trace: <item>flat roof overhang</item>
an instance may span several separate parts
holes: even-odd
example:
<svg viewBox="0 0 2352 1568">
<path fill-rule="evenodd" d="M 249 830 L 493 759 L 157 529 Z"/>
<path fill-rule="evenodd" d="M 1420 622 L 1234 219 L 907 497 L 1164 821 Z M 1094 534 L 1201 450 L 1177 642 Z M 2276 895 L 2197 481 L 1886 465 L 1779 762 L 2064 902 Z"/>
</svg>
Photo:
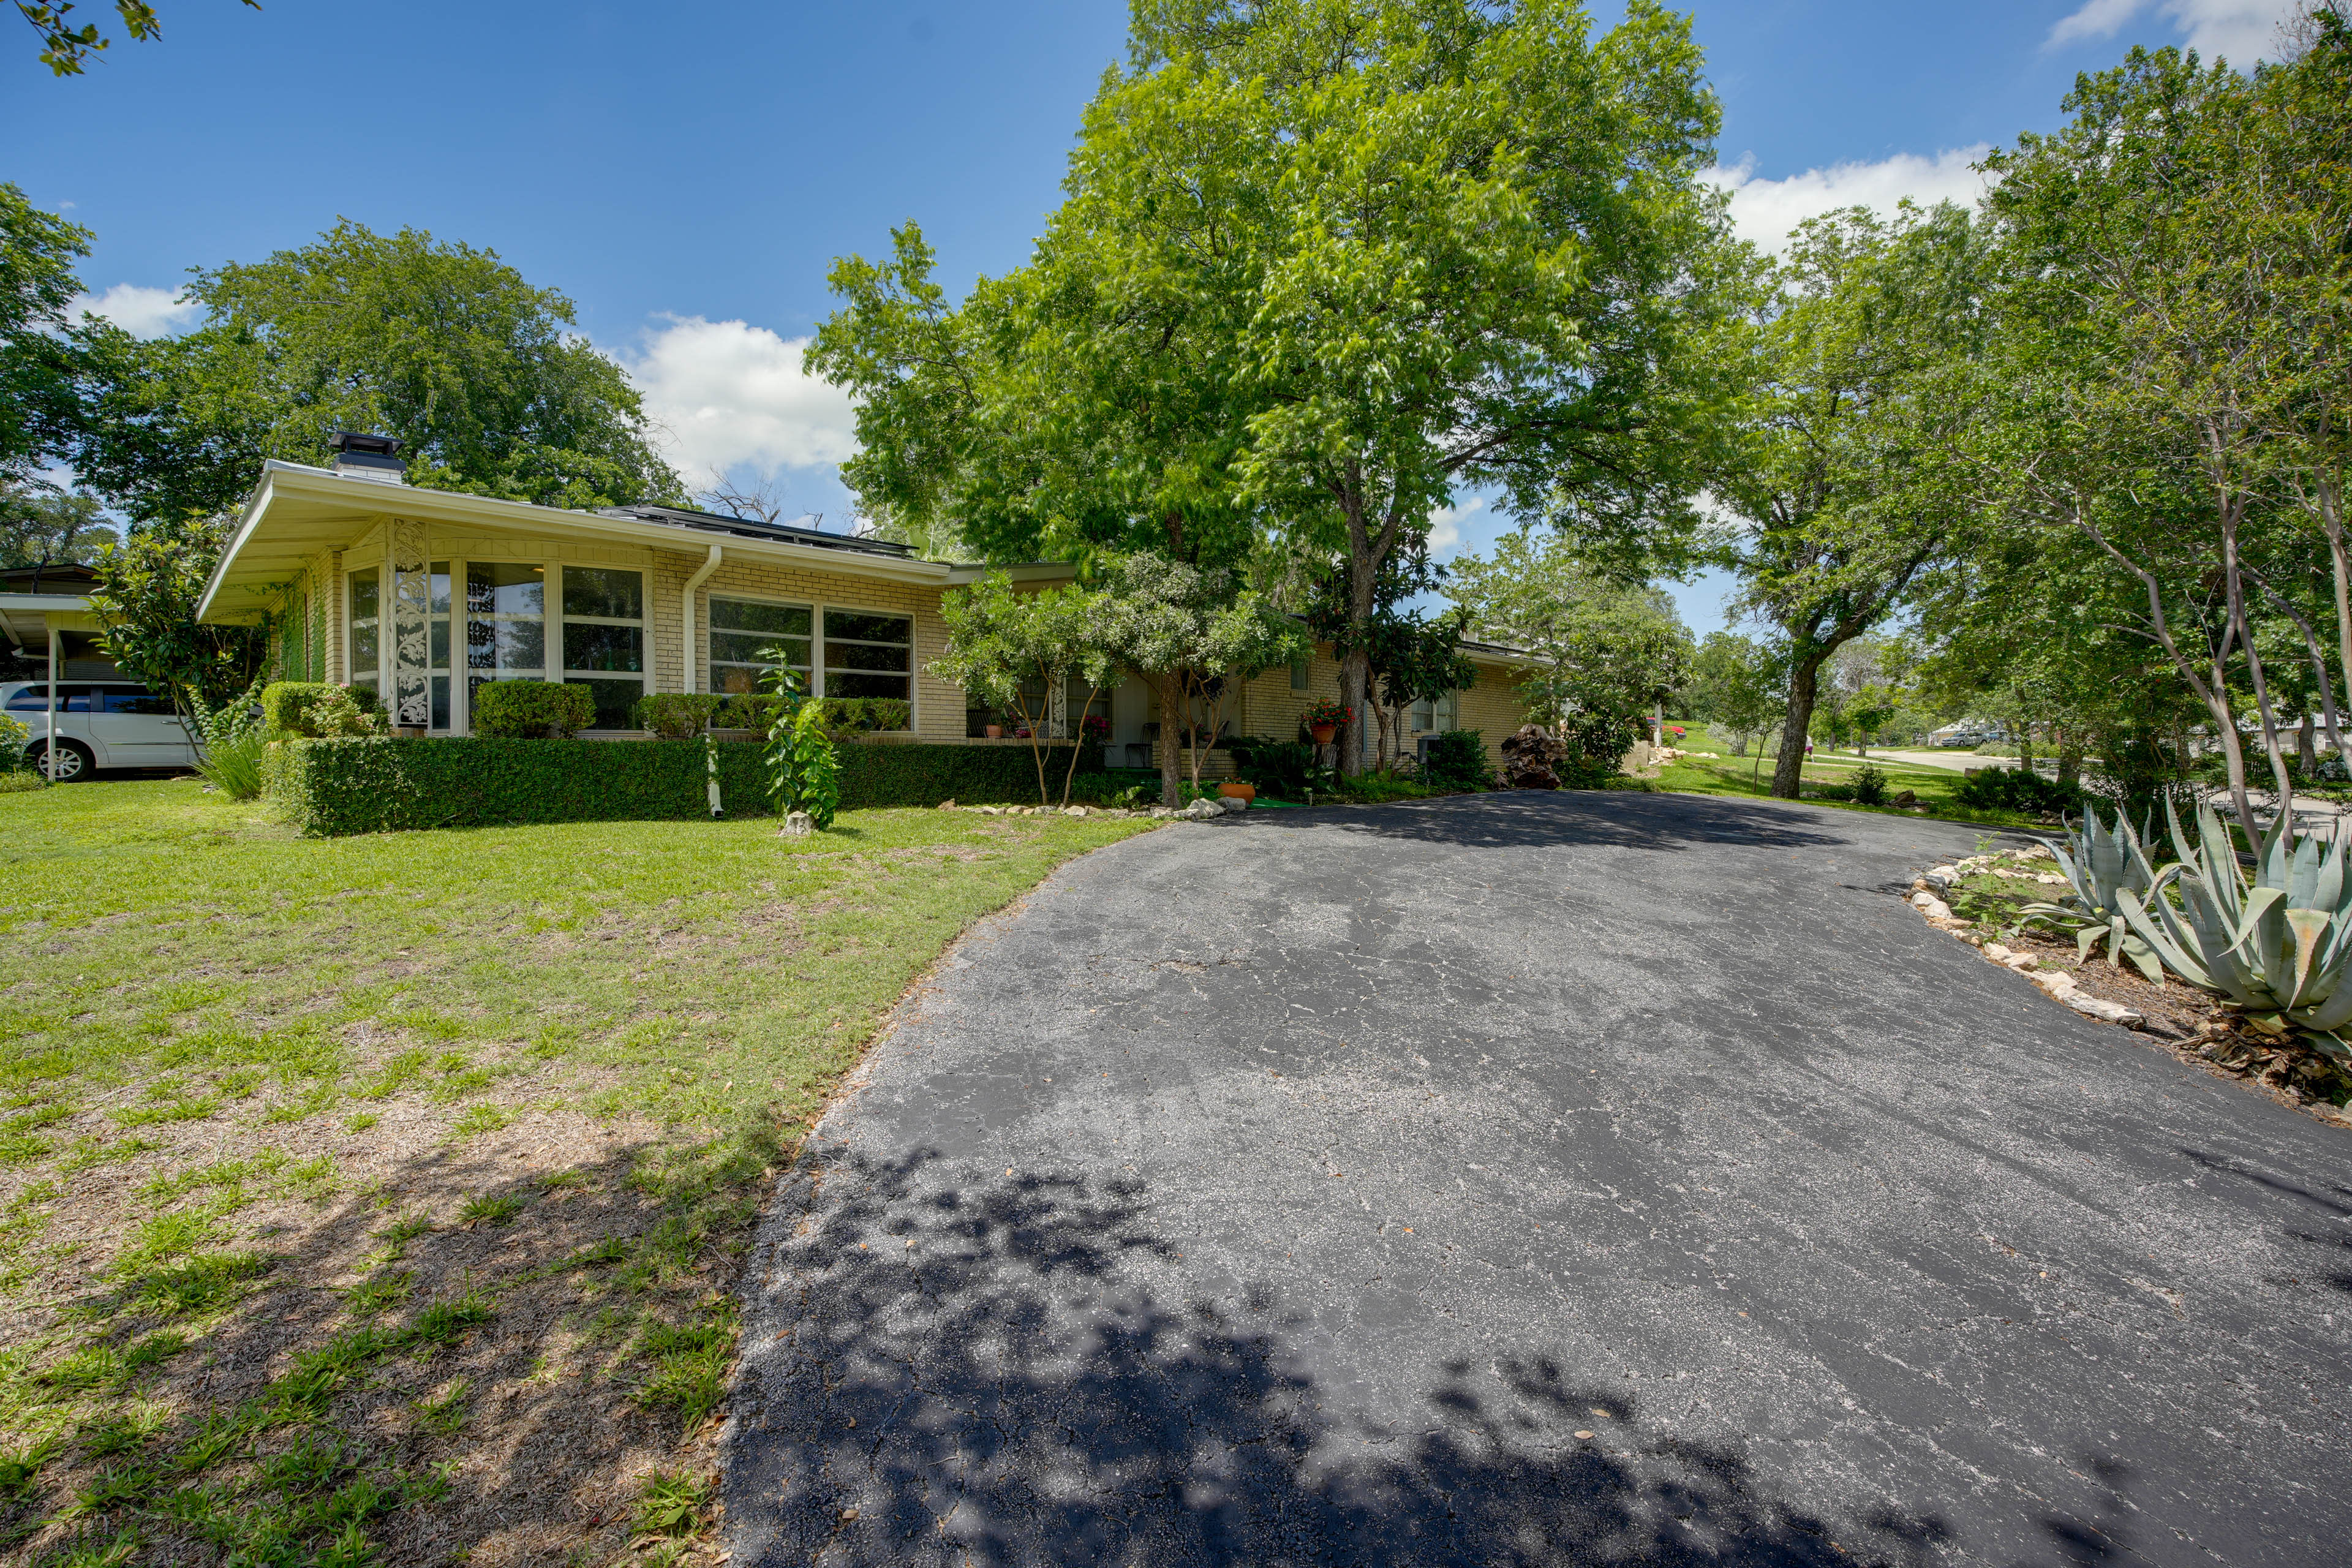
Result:
<svg viewBox="0 0 2352 1568">
<path fill-rule="evenodd" d="M 51 616 L 84 617 L 89 614 L 89 600 L 86 596 L 63 595 L 0 595 L 0 629 L 15 646 L 41 648 L 46 658 Z"/>
<path fill-rule="evenodd" d="M 971 579 L 949 563 L 784 541 L 748 538 L 509 500 L 346 478 L 320 469 L 273 461 L 265 468 L 198 605 L 197 620 L 219 624 L 250 619 L 264 612 L 263 594 L 294 578 L 310 557 L 343 547 L 375 519 L 388 517 L 632 543 L 698 558 L 719 545 L 727 560 L 785 564 L 840 575 L 944 586 Z"/>
</svg>

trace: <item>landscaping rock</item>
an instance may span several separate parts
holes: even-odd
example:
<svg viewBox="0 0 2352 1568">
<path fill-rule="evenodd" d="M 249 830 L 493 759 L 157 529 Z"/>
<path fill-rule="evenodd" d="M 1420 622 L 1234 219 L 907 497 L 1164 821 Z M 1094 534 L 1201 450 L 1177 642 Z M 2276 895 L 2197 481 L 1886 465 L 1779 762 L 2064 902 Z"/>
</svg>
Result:
<svg viewBox="0 0 2352 1568">
<path fill-rule="evenodd" d="M 2136 1028 L 2144 1026 L 2146 1019 L 2141 1013 L 2079 990 L 2070 989 L 2056 995 L 2074 1011 L 2105 1021 Z"/>
<path fill-rule="evenodd" d="M 1917 805 L 1917 798 L 1915 791 L 1907 788 L 1900 791 L 1891 797 L 1890 804 L 1897 807 L 1910 807 Z"/>
<path fill-rule="evenodd" d="M 1913 894 L 1910 902 L 1924 915 L 1932 921 L 1948 920 L 1954 917 L 1948 905 L 1930 892 L 1923 890 Z"/>
<path fill-rule="evenodd" d="M 950 810 L 957 809 L 957 804 L 954 799 L 950 798 L 940 803 L 937 809 L 945 810 Z"/>
<path fill-rule="evenodd" d="M 814 831 L 814 823 L 809 813 L 794 810 L 786 816 L 781 831 L 782 836 L 797 837 L 807 837 Z"/>
<path fill-rule="evenodd" d="M 1948 864 L 1935 867 L 1925 873 L 1925 879 L 1942 887 L 1948 887 L 1960 879 L 1961 873 L 1956 866 Z"/>
<path fill-rule="evenodd" d="M 1087 809 L 1082 805 L 1072 805 L 1066 808 L 1065 815 L 1074 817 L 1086 817 L 1088 814 Z"/>
<path fill-rule="evenodd" d="M 2030 980 L 2055 999 L 2064 1000 L 2075 991 L 2075 983 L 2072 975 L 2063 971 L 2032 970 L 2023 972 Z"/>
<path fill-rule="evenodd" d="M 1505 784 L 1511 788 L 1559 789 L 1560 785 L 1555 768 L 1567 758 L 1567 746 L 1543 727 L 1531 723 L 1523 726 L 1498 744 L 1505 759 Z"/>
<path fill-rule="evenodd" d="M 1003 814 L 1003 808 L 998 805 L 983 805 L 978 808 L 982 815 L 998 816 Z"/>
<path fill-rule="evenodd" d="M 1245 812 L 1250 803 L 1247 799 L 1237 797 L 1222 797 L 1222 809 L 1228 815 L 1238 815 Z"/>
</svg>

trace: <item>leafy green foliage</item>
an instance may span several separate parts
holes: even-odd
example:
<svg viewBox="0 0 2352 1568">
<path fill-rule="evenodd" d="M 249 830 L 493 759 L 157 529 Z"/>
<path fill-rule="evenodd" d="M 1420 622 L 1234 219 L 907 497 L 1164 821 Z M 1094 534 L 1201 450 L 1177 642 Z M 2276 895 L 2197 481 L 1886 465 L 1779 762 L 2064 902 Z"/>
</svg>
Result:
<svg viewBox="0 0 2352 1568">
<path fill-rule="evenodd" d="M 708 818 L 704 750 L 698 742 L 505 741 L 452 738 L 398 741 L 374 739 L 287 742 L 271 748 L 265 759 L 268 800 L 307 834 L 331 836 L 420 828 L 502 824 Z M 1027 757 L 1011 749 L 912 742 L 845 745 L 836 749 L 841 809 L 935 805 L 949 798 L 972 804 L 1017 801 L 1034 795 L 1034 773 Z M 762 744 L 731 741 L 717 744 L 723 802 L 732 815 L 761 815 L 769 797 Z M 1076 771 L 1100 770 L 1101 747 L 1079 746 Z M 1066 766 L 1057 754 L 1048 766 Z"/>
<path fill-rule="evenodd" d="M 1888 797 L 1888 775 L 1880 768 L 1866 763 L 1855 771 L 1849 784 L 1854 804 L 1871 806 L 1885 805 Z"/>
<path fill-rule="evenodd" d="M 59 78 L 82 74 L 89 58 L 110 48 L 111 40 L 100 34 L 95 22 L 74 27 L 70 18 L 76 0 L 21 0 L 16 8 L 39 37 L 42 47 L 39 58 Z M 160 19 L 149 0 L 115 0 L 115 8 L 128 35 L 135 40 L 151 41 L 160 37 Z M 249 8 L 261 9 L 259 0 L 242 0 Z"/>
<path fill-rule="evenodd" d="M 88 230 L 33 206 L 17 185 L 0 181 L 0 486 L 12 503 L 22 499 L 16 486 L 33 479 L 67 437 L 74 406 L 70 363 L 58 336 L 67 328 L 68 309 L 80 288 L 74 263 L 89 252 L 92 237 Z"/>
<path fill-rule="evenodd" d="M 102 550 L 98 563 L 99 584 L 90 596 L 90 608 L 104 628 L 105 647 L 120 668 L 186 709 L 191 692 L 214 704 L 226 703 L 260 679 L 267 660 L 270 616 L 257 605 L 251 625 L 198 624 L 195 611 L 228 531 L 226 519 L 183 516 L 134 524 L 125 541 Z"/>
<path fill-rule="evenodd" d="M 274 738 L 326 738 L 363 736 L 383 732 L 382 710 L 372 690 L 327 683 L 279 681 L 268 685 L 260 694 L 263 731 Z"/>
<path fill-rule="evenodd" d="M 499 680 L 485 682 L 474 689 L 471 700 L 473 728 L 477 735 L 484 739 L 568 738 L 594 722 L 593 698 L 587 686 L 536 680 Z"/>
<path fill-rule="evenodd" d="M 701 693 L 661 692 L 642 695 L 633 706 L 632 719 L 636 727 L 667 739 L 688 739 L 700 734 L 711 723 L 713 716 L 728 700 L 723 696 Z"/>
<path fill-rule="evenodd" d="M 266 458 L 326 464 L 329 435 L 339 428 L 380 432 L 402 440 L 411 484 L 577 509 L 683 498 L 681 484 L 653 450 L 638 395 L 619 366 L 577 333 L 572 302 L 558 291 L 532 287 L 495 254 L 406 228 L 387 237 L 346 220 L 309 246 L 196 273 L 185 293 L 206 310 L 205 323 L 184 336 L 142 342 L 101 321 L 75 327 L 87 410 L 71 464 L 93 489 L 142 520 L 222 515 L 236 510 Z"/>
<path fill-rule="evenodd" d="M 31 484 L 18 484 L 0 476 L 0 567 L 43 566 L 66 563 L 94 564 L 105 544 L 118 541 L 114 528 L 101 517 L 99 499 L 85 493 L 58 494 Z"/>
<path fill-rule="evenodd" d="M 1442 732 L 1431 738 L 1424 758 L 1423 779 L 1433 786 L 1462 789 L 1492 789 L 1495 784 L 1494 770 L 1481 731 L 1459 730 Z"/>
<path fill-rule="evenodd" d="M 1018 593 L 1006 574 L 994 571 L 969 587 L 944 594 L 940 610 L 948 633 L 947 650 L 929 666 L 931 673 L 997 711 L 1011 716 L 1027 740 L 1036 771 L 1039 804 L 1053 798 L 1044 763 L 1045 746 L 1058 736 L 1054 719 L 1056 697 L 1066 702 L 1081 681 L 1087 695 L 1076 707 L 1081 716 L 1113 681 L 1115 649 L 1108 638 L 1102 594 L 1077 584 Z M 1061 802 L 1068 804 L 1071 773 L 1062 778 Z"/>
<path fill-rule="evenodd" d="M 1633 743 L 1640 720 L 1682 683 L 1692 655 L 1692 640 L 1667 595 L 1654 586 L 1626 583 L 1597 568 L 1576 538 L 1560 534 L 1539 538 L 1523 530 L 1499 538 L 1490 558 L 1468 558 L 1454 564 L 1450 592 L 1482 634 L 1536 655 L 1538 663 L 1514 672 L 1531 720 L 1548 725 L 1625 731 L 1624 742 L 1612 748 L 1572 742 L 1582 754 L 1615 761 Z"/>
<path fill-rule="evenodd" d="M 703 1510 L 711 1498 L 712 1488 L 701 1476 L 687 1471 L 658 1471 L 647 1476 L 635 1505 L 635 1516 L 640 1535 L 677 1537 L 689 1535 L 699 1528 Z"/>
<path fill-rule="evenodd" d="M 1319 788 L 1329 794 L 1331 770 L 1318 763 L 1318 748 L 1309 742 L 1244 736 L 1234 738 L 1226 744 L 1234 763 L 1236 776 L 1272 798 L 1303 803 L 1309 789 Z"/>
<path fill-rule="evenodd" d="M 1960 806 L 2031 815 L 2052 815 L 2083 809 L 2084 795 L 2080 789 L 2064 787 L 2027 768 L 1986 767 L 1967 777 L 1953 790 L 1952 798 Z"/>
<path fill-rule="evenodd" d="M 1173 805 L 1179 743 L 1192 751 L 1192 788 L 1199 791 L 1201 759 L 1222 731 L 1223 708 L 1234 693 L 1264 670 L 1306 652 L 1306 633 L 1262 594 L 1244 584 L 1229 570 L 1210 571 L 1150 555 L 1136 554 L 1118 559 L 1107 573 L 1098 637 L 1118 661 L 1158 688 L 1164 715 L 1161 751 L 1162 804 Z"/>
</svg>

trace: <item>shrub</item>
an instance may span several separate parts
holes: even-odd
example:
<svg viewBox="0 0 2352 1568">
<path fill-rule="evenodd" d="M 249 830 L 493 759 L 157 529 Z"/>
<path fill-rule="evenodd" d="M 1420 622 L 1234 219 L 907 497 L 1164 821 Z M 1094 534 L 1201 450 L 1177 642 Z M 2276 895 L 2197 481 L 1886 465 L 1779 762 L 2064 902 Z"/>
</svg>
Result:
<svg viewBox="0 0 2352 1568">
<path fill-rule="evenodd" d="M 714 716 L 729 700 L 709 693 L 652 693 L 638 699 L 633 709 L 633 721 L 639 728 L 667 739 L 693 738 L 714 722 Z"/>
<path fill-rule="evenodd" d="M 1156 794 L 1156 782 L 1150 785 L 1129 782 L 1126 779 L 1104 773 L 1084 773 L 1070 779 L 1069 796 L 1074 803 L 1112 807 L 1131 808 L 1142 805 Z"/>
<path fill-rule="evenodd" d="M 830 829 L 840 804 L 838 753 L 825 729 L 820 703 L 804 702 L 789 726 L 779 725 L 772 731 L 766 752 L 769 796 L 778 816 L 804 811 L 818 832 Z"/>
<path fill-rule="evenodd" d="M 1600 790 L 1612 787 L 1612 782 L 1626 777 L 1616 771 L 1616 758 L 1606 759 L 1579 754 L 1567 757 L 1552 765 L 1561 789 Z"/>
<path fill-rule="evenodd" d="M 1301 742 L 1280 742 L 1261 737 L 1240 736 L 1224 742 L 1235 763 L 1236 776 L 1272 797 L 1290 801 L 1303 801 L 1308 788 L 1328 787 L 1326 778 L 1329 770 L 1318 765 L 1316 746 Z"/>
<path fill-rule="evenodd" d="M 566 738 L 589 726 L 593 721 L 593 700 L 588 687 L 536 680 L 488 681 L 474 690 L 471 702 L 473 729 L 478 737 L 492 739 Z"/>
<path fill-rule="evenodd" d="M 866 733 L 906 731 L 911 727 L 911 704 L 904 700 L 827 698 L 816 701 L 827 735 L 837 742 Z M 748 729 L 767 734 L 784 705 L 784 700 L 773 694 L 755 693 L 727 697 L 710 721 L 711 728 Z"/>
<path fill-rule="evenodd" d="M 1567 716 L 1558 727 L 1559 737 L 1573 757 L 1581 757 L 1603 764 L 1604 773 L 1614 773 L 1628 752 L 1644 732 L 1644 719 L 1636 715 L 1590 712 Z M 1562 773 L 1562 783 L 1567 784 L 1567 774 Z"/>
<path fill-rule="evenodd" d="M 2024 768 L 1988 768 L 1963 779 L 1951 797 L 1958 805 L 1969 809 L 2010 811 L 2024 815 L 2052 815 L 2082 810 L 2083 793 L 2080 789 L 2063 787 Z"/>
<path fill-rule="evenodd" d="M 1486 790 L 1494 787 L 1495 774 L 1483 741 L 1483 731 L 1456 730 L 1437 734 L 1430 740 L 1423 764 L 1423 780 L 1434 787 Z"/>
<path fill-rule="evenodd" d="M 373 690 L 322 682 L 280 682 L 268 684 L 261 692 L 262 729 L 270 737 L 327 738 L 377 733 L 380 707 Z"/>
<path fill-rule="evenodd" d="M 1885 805 L 1888 797 L 1887 775 L 1876 766 L 1866 763 L 1855 771 L 1850 781 L 1852 798 L 1857 804 L 1872 806 Z"/>
<path fill-rule="evenodd" d="M 264 784 L 262 764 L 267 738 L 259 730 L 251 730 L 210 742 L 194 764 L 197 773 L 205 782 L 235 800 L 251 800 L 261 795 Z"/>
<path fill-rule="evenodd" d="M 436 738 L 402 742 L 370 739 L 278 742 L 268 747 L 264 772 L 272 803 L 306 833 L 321 836 L 449 826 L 614 820 L 685 820 L 709 817 L 705 747 L 700 741 L 513 740 Z M 838 752 L 840 804 L 845 809 L 933 805 L 950 798 L 971 804 L 1034 800 L 1034 769 L 1025 750 L 908 742 L 846 746 Z M 727 742 L 715 744 L 723 804 L 731 815 L 765 816 L 767 779 L 761 742 Z M 1080 773 L 1101 772 L 1100 748 L 1080 747 Z M 1048 767 L 1066 768 L 1071 759 L 1058 743 L 1049 752 Z"/>
</svg>

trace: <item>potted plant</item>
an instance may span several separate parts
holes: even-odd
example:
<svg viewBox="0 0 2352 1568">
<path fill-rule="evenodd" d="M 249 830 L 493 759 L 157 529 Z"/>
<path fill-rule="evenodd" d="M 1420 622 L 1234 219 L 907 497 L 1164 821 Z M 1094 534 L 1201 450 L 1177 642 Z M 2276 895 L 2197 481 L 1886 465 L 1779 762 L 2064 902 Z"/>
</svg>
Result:
<svg viewBox="0 0 2352 1568">
<path fill-rule="evenodd" d="M 1255 802 L 1255 787 L 1253 784 L 1236 779 L 1220 781 L 1218 792 L 1221 796 L 1250 803 Z"/>
<path fill-rule="evenodd" d="M 1351 709 L 1337 700 L 1324 700 L 1312 704 L 1306 711 L 1304 721 L 1315 742 L 1318 745 L 1331 743 L 1339 726 L 1349 721 L 1353 716 Z"/>
<path fill-rule="evenodd" d="M 988 719 L 982 727 L 985 739 L 997 740 L 1004 738 L 1004 727 L 1000 721 L 1001 717 L 995 710 L 990 710 L 988 715 Z"/>
</svg>

